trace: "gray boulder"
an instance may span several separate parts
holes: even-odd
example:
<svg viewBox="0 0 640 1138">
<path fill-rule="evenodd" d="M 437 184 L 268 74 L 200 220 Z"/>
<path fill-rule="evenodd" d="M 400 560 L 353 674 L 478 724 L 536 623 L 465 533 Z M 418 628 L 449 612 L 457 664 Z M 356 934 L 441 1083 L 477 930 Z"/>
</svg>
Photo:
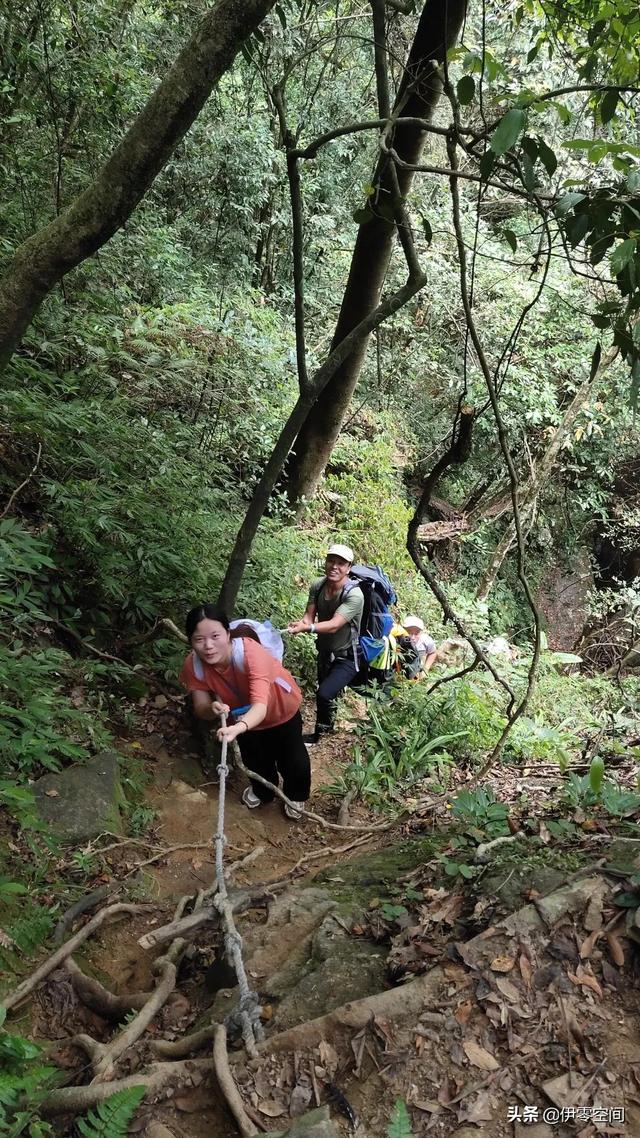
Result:
<svg viewBox="0 0 640 1138">
<path fill-rule="evenodd" d="M 122 833 L 120 807 L 125 802 L 119 776 L 118 754 L 114 752 L 104 750 L 85 764 L 73 766 L 59 773 L 46 774 L 32 786 L 36 797 L 36 808 L 41 819 L 48 824 L 55 835 L 64 842 L 81 842 L 95 838 L 104 831 Z"/>
</svg>

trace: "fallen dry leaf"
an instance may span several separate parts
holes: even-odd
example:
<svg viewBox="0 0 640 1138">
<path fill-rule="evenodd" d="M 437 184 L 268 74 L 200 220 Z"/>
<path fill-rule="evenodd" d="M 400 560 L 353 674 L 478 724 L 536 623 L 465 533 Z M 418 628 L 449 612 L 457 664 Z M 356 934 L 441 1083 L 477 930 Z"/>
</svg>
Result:
<svg viewBox="0 0 640 1138">
<path fill-rule="evenodd" d="M 585 1077 L 573 1070 L 571 1078 L 566 1073 L 548 1080 L 541 1084 L 541 1089 L 553 1104 L 561 1110 L 573 1105 L 579 1100 L 581 1091 L 586 1081 Z"/>
<path fill-rule="evenodd" d="M 422 1100 L 420 1101 L 412 1102 L 411 1106 L 416 1108 L 416 1109 L 434 1114 L 440 1113 L 443 1107 L 437 1102 L 429 1100 Z"/>
<path fill-rule="evenodd" d="M 542 842 L 547 845 L 551 842 L 552 836 L 549 830 L 544 821 L 540 821 L 539 826 L 539 836 Z"/>
<path fill-rule="evenodd" d="M 334 1047 L 323 1039 L 319 1044 L 318 1051 L 321 1064 L 326 1069 L 331 1079 L 335 1075 L 339 1062 L 339 1057 Z"/>
<path fill-rule="evenodd" d="M 465 1025 L 467 1022 L 474 1008 L 474 1002 L 470 1000 L 467 1000 L 460 1003 L 454 1012 L 454 1017 L 460 1025 Z"/>
<path fill-rule="evenodd" d="M 625 962 L 625 957 L 623 948 L 619 938 L 614 933 L 606 933 L 606 939 L 611 957 L 615 964 L 620 967 L 623 967 Z"/>
<path fill-rule="evenodd" d="M 602 911 L 605 898 L 608 894 L 610 888 L 604 879 L 600 879 L 599 884 L 595 887 L 588 903 L 583 923 L 587 931 L 593 931 L 602 927 L 603 921 Z"/>
<path fill-rule="evenodd" d="M 472 1040 L 465 1040 L 462 1045 L 463 1050 L 470 1062 L 475 1066 L 486 1071 L 494 1071 L 499 1069 L 499 1063 L 491 1053 Z"/>
<path fill-rule="evenodd" d="M 581 959 L 589 959 L 601 935 L 601 929 L 595 929 L 588 935 L 582 943 L 579 950 L 579 955 Z"/>
<path fill-rule="evenodd" d="M 467 1106 L 463 1117 L 459 1120 L 475 1123 L 479 1123 L 493 1120 L 494 1112 L 490 1104 L 490 1098 L 488 1092 L 483 1092 L 478 1097 L 473 1104 Z"/>
<path fill-rule="evenodd" d="M 510 972 L 515 967 L 515 960 L 506 955 L 497 955 L 491 962 L 490 967 L 492 971 L 502 973 Z"/>
<path fill-rule="evenodd" d="M 578 986 L 592 990 L 601 1000 L 603 997 L 602 989 L 595 977 L 580 965 L 578 965 L 575 974 L 568 970 L 567 974 L 572 983 Z"/>
<path fill-rule="evenodd" d="M 311 1086 L 303 1083 L 298 1083 L 294 1088 L 291 1094 L 289 1108 L 289 1112 L 292 1117 L 298 1117 L 305 1113 L 311 1100 L 312 1092 Z"/>
<path fill-rule="evenodd" d="M 495 979 L 496 986 L 503 995 L 512 1003 L 518 1003 L 520 999 L 520 993 L 514 984 L 504 977 L 500 976 Z"/>
<path fill-rule="evenodd" d="M 50 789 L 45 791 L 45 795 L 52 798 L 56 798 L 60 796 L 58 791 L 54 789 Z"/>
<path fill-rule="evenodd" d="M 526 986 L 530 988 L 533 972 L 531 963 L 528 957 L 523 953 L 521 953 L 518 960 L 520 972 L 523 980 Z"/>
<path fill-rule="evenodd" d="M 258 1103 L 258 1109 L 260 1112 L 268 1117 L 274 1118 L 282 1116 L 285 1112 L 285 1108 L 282 1103 L 279 1102 L 274 1099 L 270 1099 Z"/>
</svg>

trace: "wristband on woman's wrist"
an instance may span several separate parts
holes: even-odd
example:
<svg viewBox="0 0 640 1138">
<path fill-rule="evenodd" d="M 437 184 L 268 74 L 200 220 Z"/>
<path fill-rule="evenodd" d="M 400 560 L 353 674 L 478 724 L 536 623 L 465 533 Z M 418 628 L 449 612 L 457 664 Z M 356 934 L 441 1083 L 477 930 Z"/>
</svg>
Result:
<svg viewBox="0 0 640 1138">
<path fill-rule="evenodd" d="M 311 634 L 315 633 L 316 629 L 316 627 L 315 623 L 311 623 L 309 627 L 309 631 Z"/>
<path fill-rule="evenodd" d="M 241 718 L 237 722 L 244 725 L 247 732 L 248 732 L 249 728 L 247 721 L 245 719 Z"/>
</svg>

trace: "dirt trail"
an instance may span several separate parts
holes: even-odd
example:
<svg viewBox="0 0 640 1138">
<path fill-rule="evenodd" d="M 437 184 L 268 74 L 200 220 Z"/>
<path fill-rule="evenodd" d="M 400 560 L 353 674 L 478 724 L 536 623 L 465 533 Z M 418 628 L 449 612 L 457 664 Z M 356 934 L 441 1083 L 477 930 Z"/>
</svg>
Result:
<svg viewBox="0 0 640 1138">
<path fill-rule="evenodd" d="M 91 968 L 116 992 L 151 989 L 156 982 L 151 970 L 154 953 L 146 953 L 136 942 L 152 923 L 163 923 L 171 918 L 176 900 L 210 886 L 215 878 L 213 839 L 217 827 L 218 795 L 217 778 L 203 774 L 198 758 L 190 752 L 188 736 L 176 735 L 168 723 L 168 731 L 120 744 L 143 757 L 153 776 L 145 798 L 157 813 L 152 832 L 162 845 L 209 844 L 209 849 L 177 849 L 143 870 L 147 883 L 145 896 L 161 902 L 157 918 L 144 914 L 104 929 L 87 950 Z M 294 823 L 285 818 L 279 801 L 251 812 L 239 800 L 246 781 L 234 772 L 228 785 L 225 811 L 226 859 L 227 865 L 262 845 L 264 853 L 234 877 L 234 885 L 270 882 L 285 877 L 301 856 L 342 841 L 311 822 Z M 179 1138 L 208 1138 L 213 1132 L 221 1138 L 238 1134 L 214 1087 L 200 1086 L 139 1113 L 146 1123 L 152 1119 L 164 1122 Z M 350 737 L 337 734 L 328 746 L 312 748 L 312 809 L 327 814 L 328 800 L 318 787 L 330 781 L 337 755 L 349 749 Z M 196 991 L 188 982 L 175 1001 L 176 1035 L 180 1035 L 179 1015 L 186 1007 L 203 1009 L 202 975 L 198 976 Z M 331 861 L 326 857 L 310 863 L 310 874 Z M 145 860 L 144 851 L 136 849 L 135 862 Z M 249 914 L 244 920 L 260 919 Z M 168 1022 L 163 1016 L 163 1031 Z"/>
</svg>

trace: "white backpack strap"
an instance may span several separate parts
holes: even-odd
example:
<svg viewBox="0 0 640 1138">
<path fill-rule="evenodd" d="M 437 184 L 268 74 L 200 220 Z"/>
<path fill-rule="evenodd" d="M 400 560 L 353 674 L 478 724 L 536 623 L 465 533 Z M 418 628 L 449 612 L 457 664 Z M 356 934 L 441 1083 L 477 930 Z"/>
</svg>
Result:
<svg viewBox="0 0 640 1138">
<path fill-rule="evenodd" d="M 231 653 L 232 663 L 234 667 L 239 673 L 244 674 L 245 670 L 245 659 L 244 644 L 242 638 L 231 640 Z"/>
<path fill-rule="evenodd" d="M 204 668 L 202 662 L 194 650 L 192 653 L 192 665 L 194 674 L 197 680 L 202 681 L 205 679 Z"/>
</svg>

